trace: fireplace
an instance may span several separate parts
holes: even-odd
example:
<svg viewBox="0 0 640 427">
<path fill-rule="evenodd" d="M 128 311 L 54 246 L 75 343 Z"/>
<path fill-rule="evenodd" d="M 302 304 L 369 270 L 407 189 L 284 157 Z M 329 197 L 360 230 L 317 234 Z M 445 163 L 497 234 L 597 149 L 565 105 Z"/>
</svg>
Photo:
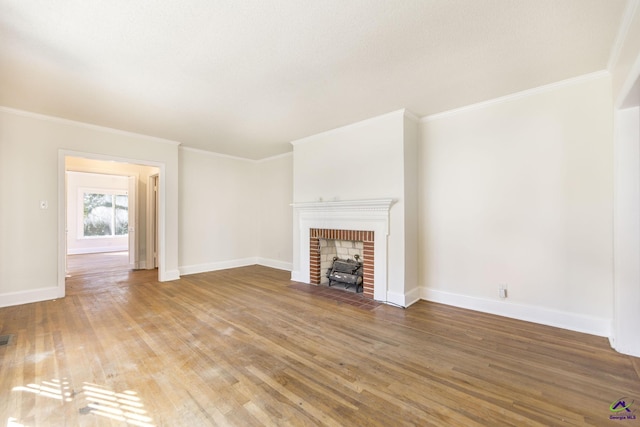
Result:
<svg viewBox="0 0 640 427">
<path fill-rule="evenodd" d="M 327 272 L 322 270 L 320 255 L 320 240 L 325 239 L 362 242 L 363 248 L 361 256 L 363 264 L 363 295 L 379 301 L 387 301 L 387 238 L 389 231 L 389 213 L 393 199 L 376 199 L 369 200 L 295 203 L 294 208 L 294 259 L 294 268 L 292 272 L 292 280 L 318 285 L 321 283 L 321 277 Z"/>
<path fill-rule="evenodd" d="M 311 228 L 309 238 L 309 250 L 310 272 L 309 279 L 311 284 L 320 284 L 323 282 L 322 278 L 326 271 L 326 262 L 323 267 L 320 240 L 334 240 L 343 241 L 362 242 L 363 246 L 362 254 L 357 254 L 362 258 L 363 268 L 363 293 L 365 297 L 374 298 L 374 261 L 375 257 L 374 252 L 374 231 L 341 230 L 335 229 L 325 229 Z"/>
</svg>

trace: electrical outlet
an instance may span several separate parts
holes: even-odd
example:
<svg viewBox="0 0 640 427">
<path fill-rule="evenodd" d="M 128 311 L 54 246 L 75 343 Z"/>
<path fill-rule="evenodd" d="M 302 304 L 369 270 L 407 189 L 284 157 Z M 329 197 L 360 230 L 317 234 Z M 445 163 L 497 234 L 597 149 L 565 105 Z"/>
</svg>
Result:
<svg viewBox="0 0 640 427">
<path fill-rule="evenodd" d="M 505 285 L 500 285 L 499 288 L 499 296 L 502 300 L 503 299 L 507 298 L 508 294 L 507 293 L 507 286 Z"/>
</svg>

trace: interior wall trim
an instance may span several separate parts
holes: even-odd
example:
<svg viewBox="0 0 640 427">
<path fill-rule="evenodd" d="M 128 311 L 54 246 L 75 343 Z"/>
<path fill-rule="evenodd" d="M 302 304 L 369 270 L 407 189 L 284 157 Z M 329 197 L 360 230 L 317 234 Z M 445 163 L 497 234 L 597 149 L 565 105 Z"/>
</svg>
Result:
<svg viewBox="0 0 640 427">
<path fill-rule="evenodd" d="M 0 106 L 0 112 L 2 112 L 35 119 L 74 126 L 82 128 L 96 130 L 125 136 L 145 139 L 150 141 L 173 145 L 181 145 L 180 142 L 162 138 L 113 128 L 91 124 L 79 121 L 71 120 L 53 116 L 21 110 L 3 106 Z"/>
<path fill-rule="evenodd" d="M 517 100 L 533 96 L 566 87 L 591 81 L 604 78 L 610 78 L 611 74 L 607 70 L 603 70 L 583 75 L 522 91 L 496 98 L 472 104 L 458 108 L 422 117 L 420 120 L 421 123 L 426 123 L 430 121 L 442 119 L 460 114 L 482 109 L 492 106 Z"/>
<path fill-rule="evenodd" d="M 61 295 L 59 286 L 55 286 L 53 287 L 42 288 L 31 290 L 0 294 L 0 308 L 18 305 L 33 303 L 48 300 L 52 300 L 64 297 L 64 291 Z"/>
<path fill-rule="evenodd" d="M 422 288 L 422 299 L 429 301 L 477 311 L 540 324 L 603 337 L 610 337 L 612 333 L 612 319 L 589 316 L 537 306 L 513 303 L 500 300 L 492 300 L 431 289 Z"/>
</svg>

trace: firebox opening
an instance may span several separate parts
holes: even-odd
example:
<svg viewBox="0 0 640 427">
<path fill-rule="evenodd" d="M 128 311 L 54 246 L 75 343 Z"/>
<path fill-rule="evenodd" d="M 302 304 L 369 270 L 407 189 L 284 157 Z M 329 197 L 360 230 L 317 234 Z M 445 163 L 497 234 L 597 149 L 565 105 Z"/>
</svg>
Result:
<svg viewBox="0 0 640 427">
<path fill-rule="evenodd" d="M 353 260 L 355 255 L 359 255 L 361 263 L 363 260 L 363 252 L 364 244 L 360 241 L 343 240 L 321 239 L 319 241 L 320 248 L 321 272 L 320 284 L 324 285 L 328 285 L 329 281 L 325 274 L 332 266 L 334 257 L 344 260 L 348 259 Z"/>
<path fill-rule="evenodd" d="M 328 239 L 319 239 L 321 269 L 320 284 L 351 292 L 360 293 L 363 291 L 363 261 L 362 256 L 364 248 L 364 243 L 360 241 Z"/>
<path fill-rule="evenodd" d="M 372 299 L 374 295 L 375 236 L 375 231 L 309 228 L 309 283 L 316 285 L 323 285 L 328 286 L 327 270 L 331 267 L 334 257 L 353 260 L 356 254 L 360 256 L 361 268 L 359 274 L 362 274 L 361 281 L 362 285 L 360 288 L 364 297 Z"/>
</svg>

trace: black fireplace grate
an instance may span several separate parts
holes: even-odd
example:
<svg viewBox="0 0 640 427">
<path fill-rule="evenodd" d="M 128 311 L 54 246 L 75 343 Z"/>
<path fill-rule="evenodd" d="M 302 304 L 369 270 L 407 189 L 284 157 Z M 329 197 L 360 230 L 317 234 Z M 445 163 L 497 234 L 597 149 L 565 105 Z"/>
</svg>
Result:
<svg viewBox="0 0 640 427">
<path fill-rule="evenodd" d="M 353 287 L 354 292 L 359 293 L 363 291 L 363 280 L 362 263 L 359 256 L 355 255 L 353 260 L 351 259 L 340 259 L 334 256 L 332 266 L 327 271 L 326 276 L 329 280 L 329 285 L 330 287 L 336 284 L 339 284 L 343 286 L 345 290 L 351 290 L 348 288 Z"/>
</svg>

